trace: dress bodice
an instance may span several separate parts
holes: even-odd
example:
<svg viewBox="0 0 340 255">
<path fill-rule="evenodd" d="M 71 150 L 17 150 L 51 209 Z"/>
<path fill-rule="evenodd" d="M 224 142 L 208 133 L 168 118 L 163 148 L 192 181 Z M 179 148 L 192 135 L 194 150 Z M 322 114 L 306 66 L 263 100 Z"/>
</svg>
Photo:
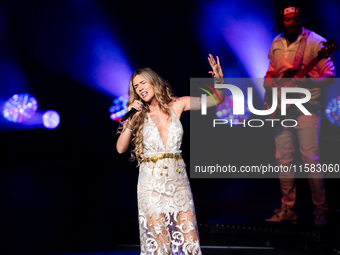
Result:
<svg viewBox="0 0 340 255">
<path fill-rule="evenodd" d="M 143 136 L 143 152 L 146 157 L 165 152 L 178 153 L 182 152 L 180 150 L 182 141 L 183 133 L 183 128 L 181 123 L 176 114 L 171 110 L 171 117 L 168 135 L 167 138 L 166 149 L 157 127 L 152 120 L 148 113 L 144 123 Z"/>
</svg>

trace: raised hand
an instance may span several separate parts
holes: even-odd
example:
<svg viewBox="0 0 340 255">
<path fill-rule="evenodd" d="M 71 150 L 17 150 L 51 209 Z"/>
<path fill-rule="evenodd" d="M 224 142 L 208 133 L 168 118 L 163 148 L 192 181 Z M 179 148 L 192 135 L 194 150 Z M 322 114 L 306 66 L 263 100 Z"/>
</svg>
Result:
<svg viewBox="0 0 340 255">
<path fill-rule="evenodd" d="M 213 77 L 218 78 L 222 78 L 223 76 L 222 67 L 221 69 L 219 58 L 220 57 L 216 56 L 217 62 L 217 64 L 214 58 L 210 53 L 209 55 L 208 60 L 213 70 L 214 71 L 209 71 L 209 73 L 211 73 Z"/>
</svg>

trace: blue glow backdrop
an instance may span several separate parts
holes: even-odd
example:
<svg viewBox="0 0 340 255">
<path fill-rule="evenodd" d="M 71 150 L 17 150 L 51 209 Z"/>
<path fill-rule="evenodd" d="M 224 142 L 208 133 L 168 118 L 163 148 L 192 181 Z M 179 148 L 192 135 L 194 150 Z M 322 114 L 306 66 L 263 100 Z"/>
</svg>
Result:
<svg viewBox="0 0 340 255">
<path fill-rule="evenodd" d="M 130 152 L 119 155 L 115 149 L 118 124 L 110 119 L 109 109 L 114 98 L 126 94 L 130 76 L 136 68 L 151 67 L 170 83 L 176 96 L 190 95 L 190 77 L 209 77 L 210 67 L 207 60 L 208 53 L 219 56 L 226 78 L 260 78 L 264 76 L 269 63 L 267 55 L 276 31 L 272 31 L 275 24 L 276 9 L 280 1 L 259 0 L 255 1 L 209 0 L 163 1 L 58 0 L 44 1 L 13 0 L 0 2 L 0 111 L 4 102 L 14 94 L 28 93 L 34 96 L 39 104 L 38 110 L 31 120 L 18 126 L 5 120 L 0 115 L 0 143 L 2 150 L 0 168 L 0 206 L 6 219 L 4 243 L 10 254 L 44 254 L 100 250 L 119 243 L 138 244 L 137 204 L 136 191 L 138 172 L 135 162 L 129 163 Z M 280 193 L 277 180 L 192 180 L 191 185 L 194 195 L 198 221 L 211 220 L 220 217 L 244 218 L 262 220 L 269 217 L 280 202 Z M 224 137 L 226 145 L 226 156 L 238 161 L 256 160 L 261 153 L 274 162 L 274 145 L 271 130 L 263 129 L 245 133 L 238 129 L 233 129 Z M 311 0 L 308 4 L 304 1 L 299 1 L 309 28 L 328 39 L 334 37 L 340 41 L 339 0 Z M 323 160 L 327 161 L 338 160 L 338 151 L 330 148 L 339 148 L 339 127 L 331 124 L 323 117 L 320 146 Z M 57 111 L 60 116 L 60 124 L 55 130 L 43 129 L 41 118 L 44 112 L 51 109 Z M 331 209 L 340 208 L 338 197 L 338 180 L 327 180 L 327 193 Z M 182 118 L 185 133 L 183 143 L 183 156 L 189 165 L 189 114 L 185 113 Z M 311 201 L 308 184 L 302 182 L 299 212 L 305 213 Z M 261 84 L 254 84 L 255 108 L 261 106 L 264 92 Z M 340 95 L 340 88 L 333 85 L 326 88 L 325 102 Z M 333 55 L 337 70 L 340 50 Z M 313 216 L 307 214 L 306 223 Z"/>
</svg>

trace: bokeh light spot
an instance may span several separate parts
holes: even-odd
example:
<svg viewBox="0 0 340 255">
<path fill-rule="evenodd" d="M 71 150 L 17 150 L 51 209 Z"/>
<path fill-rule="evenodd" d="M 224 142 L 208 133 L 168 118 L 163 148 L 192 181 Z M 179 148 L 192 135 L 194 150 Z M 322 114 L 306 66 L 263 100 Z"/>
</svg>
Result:
<svg viewBox="0 0 340 255">
<path fill-rule="evenodd" d="M 54 110 L 50 110 L 45 112 L 42 118 L 43 118 L 43 123 L 45 127 L 46 128 L 50 129 L 54 129 L 58 126 L 60 122 L 60 118 L 59 114 L 55 111 Z"/>
<path fill-rule="evenodd" d="M 331 123 L 335 125 L 340 126 L 340 96 L 336 97 L 338 98 L 334 98 L 330 100 L 326 106 L 325 110 L 325 114 L 327 118 Z"/>
<path fill-rule="evenodd" d="M 5 119 L 12 122 L 19 123 L 25 121 L 33 116 L 36 111 L 38 108 L 38 103 L 36 99 L 32 96 L 30 94 L 24 93 L 26 94 L 16 94 L 14 95 L 5 102 L 3 111 L 3 115 Z"/>
<path fill-rule="evenodd" d="M 127 113 L 128 107 L 127 109 L 127 104 L 129 97 L 128 95 L 123 95 L 125 96 L 121 96 L 113 100 L 113 104 L 112 105 L 109 109 L 110 114 L 110 118 L 115 121 L 119 122 L 123 116 Z"/>
<path fill-rule="evenodd" d="M 227 96 L 226 95 L 224 102 L 216 107 L 216 116 L 220 119 L 224 119 L 228 120 L 228 122 L 232 121 L 233 124 L 239 124 L 244 122 L 242 121 L 245 121 L 250 117 L 251 113 L 247 105 L 244 105 L 244 115 L 233 115 L 233 96 L 231 95 Z"/>
</svg>

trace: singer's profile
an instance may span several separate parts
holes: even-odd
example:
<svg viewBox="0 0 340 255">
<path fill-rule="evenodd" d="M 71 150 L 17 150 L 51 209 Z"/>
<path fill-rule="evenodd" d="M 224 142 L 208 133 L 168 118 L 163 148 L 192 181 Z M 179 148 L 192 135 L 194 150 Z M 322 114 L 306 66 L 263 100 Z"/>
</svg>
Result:
<svg viewBox="0 0 340 255">
<path fill-rule="evenodd" d="M 183 111 L 200 110 L 200 98 L 187 96 L 177 97 L 172 94 L 170 85 L 150 68 L 143 68 L 135 71 L 130 79 L 128 109 L 134 109 L 138 111 L 124 123 L 119 137 L 117 141 L 116 148 L 119 153 L 126 152 L 131 141 L 135 147 L 131 152 L 132 158 L 138 160 L 139 170 L 139 176 L 137 189 L 138 201 L 138 211 L 140 235 L 141 254 L 202 254 L 200 246 L 193 198 L 185 165 L 181 152 L 183 130 L 180 118 Z M 216 83 L 223 83 L 223 73 L 217 56 L 217 63 L 211 54 L 208 59 L 213 71 L 208 72 L 213 75 Z M 210 96 L 207 100 L 207 108 L 216 105 Z M 224 89 L 217 89 L 220 98 L 224 99 Z M 213 95 L 218 102 L 217 95 Z"/>
</svg>

